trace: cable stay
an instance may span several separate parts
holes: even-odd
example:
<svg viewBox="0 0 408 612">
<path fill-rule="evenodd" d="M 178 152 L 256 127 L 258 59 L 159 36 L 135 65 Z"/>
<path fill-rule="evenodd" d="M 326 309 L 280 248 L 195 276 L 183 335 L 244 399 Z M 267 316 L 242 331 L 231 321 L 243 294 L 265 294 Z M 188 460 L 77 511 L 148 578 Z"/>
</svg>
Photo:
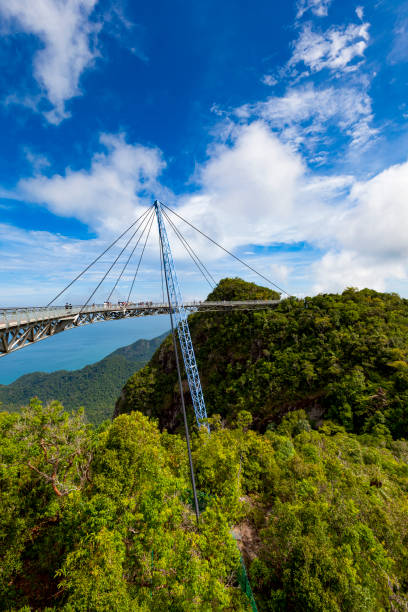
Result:
<svg viewBox="0 0 408 612">
<path fill-rule="evenodd" d="M 81 311 L 86 307 L 93 297 L 108 275 L 112 269 L 116 264 L 121 256 L 135 236 L 141 225 L 141 223 L 131 236 L 119 253 L 104 275 L 101 280 L 88 298 L 86 302 L 82 307 Z"/>
<path fill-rule="evenodd" d="M 128 294 L 127 301 L 128 302 L 130 301 L 130 297 L 133 290 L 134 285 L 140 266 L 150 234 L 152 226 L 154 219 L 154 212 L 152 212 L 150 224 L 149 228 L 144 244 L 143 248 L 141 252 L 137 267 L 135 273 L 131 286 L 131 287 Z"/>
<path fill-rule="evenodd" d="M 151 207 L 146 211 L 135 221 L 117 238 L 97 257 L 88 265 L 63 289 L 46 305 L 47 309 L 50 306 L 62 295 L 78 280 L 96 263 L 114 246 L 118 243 L 120 239 L 128 233 L 151 209 Z"/>
<path fill-rule="evenodd" d="M 289 297 L 292 297 L 288 292 L 279 286 L 270 279 L 266 277 L 251 266 L 243 260 L 221 245 L 190 222 L 177 213 L 167 205 L 163 204 L 164 207 L 204 237 L 239 262 L 245 266 L 264 280 L 269 284 L 273 286 L 280 291 Z"/>
<path fill-rule="evenodd" d="M 164 216 L 178 238 L 181 243 L 187 251 L 199 271 L 203 277 L 209 285 L 211 289 L 214 289 L 217 283 L 205 265 L 194 251 L 191 246 L 172 221 L 165 211 L 162 212 Z"/>
<path fill-rule="evenodd" d="M 131 252 L 118 277 L 113 288 L 112 289 L 106 301 L 109 302 L 111 297 L 122 277 L 139 243 L 142 238 L 144 233 L 147 228 L 150 218 L 152 224 L 154 217 L 154 213 L 152 210 L 150 217 L 145 217 L 144 222 L 146 221 L 146 224 L 143 230 Z M 129 302 L 129 296 L 127 300 Z M 139 262 L 140 265 L 140 259 Z M 150 229 L 149 232 L 150 234 Z"/>
</svg>

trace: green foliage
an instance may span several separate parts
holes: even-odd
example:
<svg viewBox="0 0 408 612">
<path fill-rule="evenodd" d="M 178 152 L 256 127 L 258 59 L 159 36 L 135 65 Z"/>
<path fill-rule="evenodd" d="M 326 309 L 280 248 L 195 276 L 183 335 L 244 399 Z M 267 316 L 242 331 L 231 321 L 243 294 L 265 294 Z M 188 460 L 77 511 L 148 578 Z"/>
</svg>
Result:
<svg viewBox="0 0 408 612">
<path fill-rule="evenodd" d="M 238 586 L 242 576 L 239 554 L 244 558 L 259 611 L 303 610 L 313 612 L 401 612 L 408 608 L 408 441 L 400 438 L 408 434 L 407 302 L 394 295 L 349 289 L 340 296 L 326 295 L 304 300 L 286 299 L 273 311 L 202 314 L 191 316 L 191 328 L 205 391 L 211 430 L 193 428 L 191 445 L 202 512 L 198 529 L 195 520 L 184 437 L 162 430 L 163 425 L 177 431 L 179 403 L 173 348 L 168 338 L 147 366 L 128 381 L 114 420 L 95 429 L 85 423 L 82 411 L 68 415 L 57 401 L 45 406 L 35 399 L 21 414 L 0 413 L 0 610 L 75 610 L 174 611 L 250 610 L 250 601 Z M 245 284 L 227 278 L 215 299 L 240 299 Z"/>
<path fill-rule="evenodd" d="M 228 278 L 222 279 L 214 290 L 207 296 L 207 301 L 232 301 L 255 300 L 276 300 L 280 299 L 280 294 L 277 292 L 268 288 L 260 286 L 254 283 L 249 283 L 237 277 L 235 278 Z"/>
<path fill-rule="evenodd" d="M 192 508 L 188 502 L 190 486 L 185 444 L 179 437 L 160 433 L 155 422 L 139 413 L 124 415 L 97 431 L 86 425 L 81 412 L 68 415 L 56 401 L 45 407 L 36 399 L 21 415 L 0 413 L 1 514 L 0 519 L 0 610 L 7 610 L 27 605 L 35 609 L 48 606 L 66 610 L 214 610 L 245 610 L 246 602 L 236 580 L 239 564 L 239 554 L 229 528 L 228 515 L 222 510 L 222 501 L 212 500 L 202 515 L 199 532 Z"/>
<path fill-rule="evenodd" d="M 190 327 L 209 414 L 216 412 L 231 425 L 240 410 L 252 412 L 254 428 L 264 432 L 268 425 L 279 422 L 282 416 L 291 410 L 304 409 L 315 423 L 320 424 L 326 419 L 337 422 L 351 432 L 373 434 L 379 436 L 408 437 L 408 301 L 394 294 L 379 293 L 366 289 L 362 291 L 348 289 L 340 295 L 326 294 L 300 300 L 293 298 L 282 300 L 276 308 L 256 312 L 196 313 L 190 317 Z M 181 425 L 174 353 L 168 342 L 157 352 L 148 366 L 130 378 L 125 387 L 118 413 L 136 409 L 159 418 L 160 426 L 175 432 Z M 223 279 L 208 299 L 245 299 L 270 297 L 264 288 L 235 279 Z"/>
<path fill-rule="evenodd" d="M 62 568 L 55 573 L 63 578 L 58 586 L 69 593 L 65 608 L 69 610 L 96 610 L 110 612 L 118 612 L 131 609 L 131 602 L 123 572 L 123 563 L 125 556 L 125 546 L 118 534 L 103 528 L 99 532 L 86 537 L 77 548 L 68 554 Z"/>
<path fill-rule="evenodd" d="M 26 405 L 34 395 L 45 402 L 55 399 L 63 402 L 67 409 L 72 410 L 83 406 L 89 422 L 98 424 L 112 415 L 116 400 L 126 380 L 136 371 L 144 366 L 164 339 L 165 335 L 151 340 L 140 340 L 128 346 L 118 349 L 100 361 L 76 371 L 59 371 L 51 373 L 36 372 L 22 376 L 14 382 L 8 385 L 0 385 L 0 404 L 7 411 L 19 411 L 22 406 Z"/>
<path fill-rule="evenodd" d="M 275 498 L 268 517 L 257 513 L 261 542 L 258 555 L 251 565 L 252 586 L 257 586 L 261 593 L 261 609 L 270 610 L 297 609 L 315 611 L 404 610 L 408 603 L 406 575 L 408 559 L 406 543 L 408 508 L 405 495 L 408 483 L 406 476 L 401 479 L 401 471 L 408 475 L 406 465 L 392 449 L 378 448 L 366 444 L 374 441 L 341 432 L 333 432 L 329 427 L 323 432 L 304 431 L 290 436 L 295 452 L 289 460 L 278 453 L 282 435 L 271 431 L 266 434 L 271 440 L 281 472 L 275 486 Z M 407 443 L 401 440 L 399 444 L 406 453 Z M 280 430 L 288 432 L 287 424 L 283 423 Z M 304 414 L 298 413 L 299 420 L 304 421 Z M 291 415 L 292 423 L 296 415 Z"/>
<path fill-rule="evenodd" d="M 123 415 L 96 431 L 84 423 L 82 413 L 67 414 L 57 402 L 45 407 L 37 400 L 21 414 L 0 413 L 1 514 L 0 519 L 0 611 L 21 608 L 77 611 L 250 610 L 250 601 L 238 587 L 242 574 L 235 536 L 246 563 L 258 610 L 297 610 L 349 612 L 405 610 L 408 603 L 408 466 L 408 443 L 367 433 L 360 436 L 346 433 L 341 427 L 328 423 L 320 432 L 312 430 L 303 410 L 293 412 L 263 435 L 250 429 L 251 416 L 246 410 L 238 414 L 233 428 L 226 428 L 218 416 L 211 417 L 212 434 L 202 428 L 191 437 L 199 496 L 206 500 L 198 531 L 192 507 L 186 447 L 182 437 L 160 432 L 156 422 L 139 413 Z"/>
</svg>

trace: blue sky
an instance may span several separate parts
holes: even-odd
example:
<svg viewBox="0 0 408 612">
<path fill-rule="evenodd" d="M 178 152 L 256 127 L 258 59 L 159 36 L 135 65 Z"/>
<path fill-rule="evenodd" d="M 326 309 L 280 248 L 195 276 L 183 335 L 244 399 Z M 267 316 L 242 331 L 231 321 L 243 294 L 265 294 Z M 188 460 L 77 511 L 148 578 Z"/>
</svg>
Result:
<svg viewBox="0 0 408 612">
<path fill-rule="evenodd" d="M 347 286 L 369 287 L 408 294 L 408 164 L 407 159 L 408 1 L 295 0 L 286 2 L 251 0 L 145 2 L 85 0 L 0 0 L 0 253 L 2 264 L 1 301 L 4 305 L 43 304 L 154 199 L 161 198 L 293 294 L 340 291 Z M 217 278 L 245 272 L 184 227 L 184 231 Z M 135 297 L 159 297 L 158 255 L 153 238 Z M 208 290 L 190 266 L 191 262 L 174 241 L 175 257 L 186 297 L 203 297 Z M 74 302 L 85 299 L 103 266 L 66 297 Z M 123 299 L 132 275 L 126 276 L 116 296 Z M 95 298 L 104 300 L 104 286 Z"/>
</svg>

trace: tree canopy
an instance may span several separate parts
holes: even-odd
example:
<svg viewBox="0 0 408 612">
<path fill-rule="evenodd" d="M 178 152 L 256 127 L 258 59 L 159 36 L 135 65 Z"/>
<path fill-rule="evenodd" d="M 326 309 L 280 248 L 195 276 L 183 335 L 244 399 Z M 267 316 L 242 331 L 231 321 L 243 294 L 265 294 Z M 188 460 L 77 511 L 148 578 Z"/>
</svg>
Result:
<svg viewBox="0 0 408 612">
<path fill-rule="evenodd" d="M 408 437 L 408 301 L 395 294 L 380 293 L 367 289 L 360 291 L 349 289 L 340 294 L 325 294 L 303 299 L 292 298 L 283 300 L 273 309 L 255 311 L 219 313 L 197 313 L 188 318 L 209 415 L 215 411 L 232 423 L 240 409 L 252 412 L 255 428 L 265 431 L 269 423 L 278 423 L 283 415 L 293 410 L 304 409 L 318 426 L 327 418 L 342 425 L 350 432 L 361 433 L 387 429 L 394 438 Z M 179 402 L 174 353 L 171 342 L 167 340 L 155 354 L 149 364 L 129 379 L 114 414 L 138 410 L 159 418 L 160 425 L 174 431 L 181 425 L 178 409 Z M 237 294 L 241 300 L 253 295 L 253 284 L 235 279 L 223 279 L 209 299 L 216 293 L 218 299 L 233 299 Z"/>
<path fill-rule="evenodd" d="M 408 609 L 408 440 L 408 302 L 396 295 L 349 289 L 341 295 L 320 295 L 313 298 L 282 300 L 275 309 L 255 312 L 198 313 L 189 318 L 208 410 L 211 433 L 193 424 L 191 441 L 201 513 L 199 527 L 195 519 L 184 436 L 179 431 L 179 400 L 173 347 L 168 337 L 146 366 L 130 378 L 116 407 L 116 418 L 97 427 L 87 423 L 83 411 L 69 413 L 56 401 L 44 405 L 36 398 L 20 413 L 0 412 L 0 610 L 133 611 L 250 610 L 250 601 L 240 587 L 243 556 L 259 612 L 303 611 L 308 612 L 402 612 Z M 245 282 L 226 278 L 217 289 L 216 299 L 244 299 Z M 250 283 L 247 296 L 255 293 Z"/>
<path fill-rule="evenodd" d="M 0 413 L 1 514 L 0 519 L 0 610 L 9 610 L 197 610 L 249 610 L 249 602 L 237 584 L 240 566 L 237 542 L 244 557 L 259 610 L 352 611 L 405 610 L 408 603 L 408 464 L 408 444 L 380 434 L 347 434 L 343 428 L 328 422 L 318 431 L 313 431 L 304 411 L 293 412 L 263 434 L 250 429 L 251 414 L 242 410 L 228 429 L 218 415 L 211 418 L 211 436 L 204 428 L 193 433 L 192 446 L 201 509 L 200 530 L 194 519 L 185 442 L 179 435 L 160 431 L 155 421 L 137 412 L 122 416 L 96 430 L 85 423 L 82 412 L 67 414 L 57 401 L 45 407 L 37 400 L 20 414 Z"/>
</svg>

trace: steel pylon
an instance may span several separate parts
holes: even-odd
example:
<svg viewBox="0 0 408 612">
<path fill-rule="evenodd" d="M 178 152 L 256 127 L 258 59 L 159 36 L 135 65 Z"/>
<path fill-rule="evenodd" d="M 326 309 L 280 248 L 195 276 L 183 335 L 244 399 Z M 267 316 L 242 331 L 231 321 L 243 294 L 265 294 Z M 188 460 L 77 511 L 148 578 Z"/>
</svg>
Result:
<svg viewBox="0 0 408 612">
<path fill-rule="evenodd" d="M 160 243 L 162 249 L 163 265 L 169 293 L 169 305 L 173 314 L 177 330 L 185 368 L 194 410 L 198 426 L 200 427 L 203 419 L 207 419 L 207 413 L 199 374 L 187 319 L 187 312 L 184 306 L 180 288 L 176 273 L 170 246 L 164 221 L 160 202 L 156 200 L 154 204 L 158 225 Z"/>
</svg>

